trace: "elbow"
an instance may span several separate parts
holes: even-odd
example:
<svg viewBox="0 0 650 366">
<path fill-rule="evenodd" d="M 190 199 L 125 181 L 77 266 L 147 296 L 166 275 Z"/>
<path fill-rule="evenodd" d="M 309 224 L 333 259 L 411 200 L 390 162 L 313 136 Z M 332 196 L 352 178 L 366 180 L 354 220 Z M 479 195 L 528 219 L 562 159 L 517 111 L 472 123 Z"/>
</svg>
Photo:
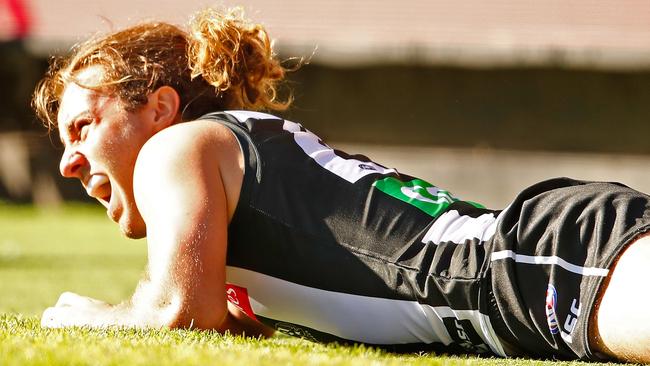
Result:
<svg viewBox="0 0 650 366">
<path fill-rule="evenodd" d="M 219 319 L 214 317 L 210 317 L 187 315 L 184 314 L 176 317 L 166 324 L 166 327 L 172 329 L 188 329 L 211 330 L 219 330 L 224 319 Z"/>
<path fill-rule="evenodd" d="M 199 296 L 195 294 L 188 296 L 180 291 L 160 290 L 160 287 L 153 287 L 148 283 L 141 283 L 138 288 L 130 303 L 132 325 L 139 327 L 145 327 L 179 329 L 203 329 L 208 330 L 212 329 L 219 330 L 227 317 L 228 310 L 225 298 L 220 298 L 216 296 Z"/>
</svg>

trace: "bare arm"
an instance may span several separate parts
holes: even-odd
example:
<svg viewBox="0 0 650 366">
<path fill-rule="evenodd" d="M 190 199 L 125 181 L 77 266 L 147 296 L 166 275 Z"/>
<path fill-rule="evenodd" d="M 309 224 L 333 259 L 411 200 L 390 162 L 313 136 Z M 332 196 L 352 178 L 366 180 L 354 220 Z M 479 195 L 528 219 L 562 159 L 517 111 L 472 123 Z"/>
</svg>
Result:
<svg viewBox="0 0 650 366">
<path fill-rule="evenodd" d="M 224 320 L 227 312 L 225 289 L 225 261 L 228 223 L 226 195 L 220 171 L 220 162 L 224 148 L 208 137 L 185 126 L 175 126 L 158 134 L 143 149 L 137 163 L 134 184 L 139 209 L 147 225 L 150 283 L 149 292 L 141 300 L 147 308 L 155 307 L 172 309 L 173 316 L 163 321 L 173 327 L 192 325 L 201 328 L 218 328 Z"/>
<path fill-rule="evenodd" d="M 153 137 L 141 151 L 134 174 L 134 188 L 138 207 L 147 227 L 149 261 L 148 278 L 140 283 L 130 302 L 115 306 L 69 293 L 64 294 L 56 306 L 47 310 L 43 317 L 43 326 L 89 325 L 94 326 L 118 325 L 142 327 L 189 327 L 207 329 L 229 330 L 234 333 L 245 332 L 250 335 L 269 335 L 273 333 L 234 310 L 229 314 L 225 291 L 225 264 L 228 222 L 237 201 L 243 173 L 240 164 L 241 154 L 235 138 L 224 127 L 216 128 L 201 122 L 193 122 L 172 127 Z"/>
</svg>

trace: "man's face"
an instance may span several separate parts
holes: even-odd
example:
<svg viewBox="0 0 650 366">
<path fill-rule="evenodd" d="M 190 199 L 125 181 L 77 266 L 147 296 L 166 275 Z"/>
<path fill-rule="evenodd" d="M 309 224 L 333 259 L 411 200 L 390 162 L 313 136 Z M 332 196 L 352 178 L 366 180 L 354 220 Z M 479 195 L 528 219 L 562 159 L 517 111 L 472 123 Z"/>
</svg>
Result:
<svg viewBox="0 0 650 366">
<path fill-rule="evenodd" d="M 109 217 L 118 224 L 125 235 L 132 238 L 140 238 L 146 236 L 146 227 L 136 205 L 133 192 L 133 175 L 135 163 L 139 152 L 143 145 L 153 134 L 142 107 L 134 112 L 127 112 L 117 96 L 100 93 L 70 82 L 65 88 L 61 99 L 58 117 L 58 127 L 60 136 L 65 148 L 60 164 L 60 172 L 65 177 L 79 179 L 89 195 L 95 198 L 105 206 Z M 82 84 L 95 85 L 101 80 L 103 69 L 97 66 L 92 66 L 78 72 L 77 77 Z"/>
</svg>

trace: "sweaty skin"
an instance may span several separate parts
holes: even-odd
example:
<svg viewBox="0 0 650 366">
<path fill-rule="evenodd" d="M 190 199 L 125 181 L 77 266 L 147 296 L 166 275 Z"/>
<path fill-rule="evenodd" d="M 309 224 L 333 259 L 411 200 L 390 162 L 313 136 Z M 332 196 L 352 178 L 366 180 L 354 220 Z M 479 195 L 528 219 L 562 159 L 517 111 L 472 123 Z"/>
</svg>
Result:
<svg viewBox="0 0 650 366">
<path fill-rule="evenodd" d="M 630 362 L 650 363 L 650 312 L 648 308 L 650 304 L 650 293 L 647 289 L 647 282 L 650 277 L 650 267 L 646 264 L 650 263 L 650 236 L 646 234 L 637 239 L 624 250 L 612 268 L 609 276 L 600 292 L 599 305 L 592 314 L 590 337 L 594 348 L 601 353 L 622 360 Z"/>
<path fill-rule="evenodd" d="M 41 318 L 44 327 L 80 326 L 190 327 L 269 336 L 273 332 L 227 304 L 225 290 L 225 262 L 228 224 L 235 210 L 243 177 L 243 158 L 238 143 L 229 130 L 216 123 L 204 121 L 179 122 L 179 97 L 173 88 L 162 87 L 148 96 L 148 102 L 133 112 L 127 111 L 116 96 L 69 84 L 63 94 L 59 116 L 59 130 L 65 149 L 61 162 L 61 175 L 79 179 L 90 195 L 96 197 L 107 209 L 108 214 L 128 237 L 147 237 L 149 262 L 147 278 L 141 281 L 130 301 L 115 305 L 67 292 L 62 294 L 55 306 L 47 309 Z M 103 70 L 98 67 L 89 67 L 78 74 L 82 83 L 95 84 L 101 79 Z"/>
</svg>

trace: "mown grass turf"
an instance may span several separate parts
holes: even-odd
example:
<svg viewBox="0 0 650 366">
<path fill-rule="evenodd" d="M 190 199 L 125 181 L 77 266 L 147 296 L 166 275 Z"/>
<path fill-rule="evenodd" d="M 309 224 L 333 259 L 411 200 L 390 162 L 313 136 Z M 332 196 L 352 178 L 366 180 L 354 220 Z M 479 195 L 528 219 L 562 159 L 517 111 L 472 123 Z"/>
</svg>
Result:
<svg viewBox="0 0 650 366">
<path fill-rule="evenodd" d="M 146 261 L 146 244 L 144 240 L 135 241 L 122 238 L 116 225 L 111 223 L 102 210 L 93 206 L 66 206 L 60 209 L 40 210 L 31 207 L 0 205 L 0 295 L 0 312 L 15 312 L 31 315 L 40 314 L 46 306 L 53 305 L 62 291 L 71 291 L 117 303 L 130 295 L 143 271 Z"/>
<path fill-rule="evenodd" d="M 116 303 L 129 296 L 142 272 L 146 261 L 146 246 L 144 241 L 133 241 L 122 238 L 114 224 L 110 223 L 101 210 L 84 206 L 67 206 L 61 209 L 42 211 L 33 208 L 4 205 L 0 202 L 0 365 L 250 365 L 449 365 L 577 365 L 581 363 L 447 356 L 428 354 L 395 354 L 361 346 L 322 345 L 284 336 L 277 336 L 265 340 L 249 339 L 202 331 L 178 330 L 144 330 L 122 329 L 94 330 L 82 328 L 66 329 L 42 329 L 39 325 L 39 316 L 43 309 L 52 305 L 62 291 L 71 291 Z"/>
</svg>

